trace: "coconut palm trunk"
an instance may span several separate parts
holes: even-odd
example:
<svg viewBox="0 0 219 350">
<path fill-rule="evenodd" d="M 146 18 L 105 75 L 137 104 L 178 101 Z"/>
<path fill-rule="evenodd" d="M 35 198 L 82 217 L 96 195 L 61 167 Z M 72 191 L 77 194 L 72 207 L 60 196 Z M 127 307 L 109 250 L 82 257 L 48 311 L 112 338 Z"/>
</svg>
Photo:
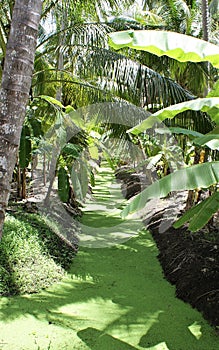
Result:
<svg viewBox="0 0 219 350">
<path fill-rule="evenodd" d="M 202 19 L 203 35 L 203 40 L 208 41 L 209 41 L 209 11 L 208 0 L 202 0 Z"/>
<path fill-rule="evenodd" d="M 25 111 L 29 96 L 33 69 L 33 65 L 39 24 L 42 7 L 42 0 L 16 0 L 13 11 L 10 34 L 8 41 L 0 91 L 0 238 L 2 235 L 2 231 L 5 215 L 5 210 L 7 206 L 10 192 L 10 183 L 16 161 L 18 148 L 19 147 L 21 131 L 25 115 Z"/>
</svg>

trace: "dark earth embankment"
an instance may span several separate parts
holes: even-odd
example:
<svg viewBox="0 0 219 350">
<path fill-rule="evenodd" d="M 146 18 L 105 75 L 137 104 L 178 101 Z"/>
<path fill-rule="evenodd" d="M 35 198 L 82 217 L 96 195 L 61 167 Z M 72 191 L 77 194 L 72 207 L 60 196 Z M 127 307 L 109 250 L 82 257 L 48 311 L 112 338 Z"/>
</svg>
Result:
<svg viewBox="0 0 219 350">
<path fill-rule="evenodd" d="M 151 201 L 146 208 L 141 214 L 146 226 L 150 230 L 159 250 L 158 258 L 162 266 L 165 277 L 170 283 L 176 286 L 176 296 L 184 301 L 189 303 L 203 314 L 204 318 L 208 320 L 213 326 L 219 327 L 219 256 L 218 252 L 219 248 L 219 237 L 218 220 L 215 220 L 214 225 L 207 229 L 194 233 L 189 232 L 186 227 L 175 230 L 169 222 L 166 229 L 161 229 L 165 224 L 165 220 L 175 212 L 179 214 L 184 205 L 183 201 L 186 197 L 182 194 L 180 194 L 164 200 Z M 139 174 L 131 174 L 120 170 L 117 175 L 117 179 L 121 180 L 123 192 L 127 198 L 131 198 L 145 187 L 145 184 L 141 182 Z"/>
</svg>

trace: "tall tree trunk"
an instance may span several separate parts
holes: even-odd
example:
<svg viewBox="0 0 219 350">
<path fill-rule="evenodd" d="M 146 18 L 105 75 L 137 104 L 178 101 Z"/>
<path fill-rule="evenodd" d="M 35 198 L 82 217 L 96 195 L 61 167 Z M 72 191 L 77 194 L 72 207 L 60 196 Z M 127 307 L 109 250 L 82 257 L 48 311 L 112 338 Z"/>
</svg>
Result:
<svg viewBox="0 0 219 350">
<path fill-rule="evenodd" d="M 203 40 L 207 41 L 208 43 L 209 39 L 209 33 L 210 27 L 209 29 L 210 23 L 210 18 L 209 11 L 208 0 L 202 0 L 202 26 L 203 34 L 202 36 Z M 208 82 L 206 87 L 204 90 L 204 97 L 206 97 L 209 91 L 209 82 Z M 208 62 L 206 62 L 207 68 L 208 74 L 210 70 L 210 63 Z"/>
<path fill-rule="evenodd" d="M 209 41 L 209 13 L 208 0 L 202 0 L 202 20 L 203 36 L 203 40 L 208 41 Z"/>
<path fill-rule="evenodd" d="M 10 34 L 7 45 L 5 61 L 0 92 L 0 236 L 1 238 L 5 215 L 5 210 L 7 206 L 10 190 L 10 184 L 16 160 L 17 153 L 19 145 L 21 132 L 24 119 L 26 106 L 28 101 L 33 69 L 33 65 L 37 39 L 38 29 L 42 8 L 42 0 L 16 0 L 13 11 Z"/>
</svg>

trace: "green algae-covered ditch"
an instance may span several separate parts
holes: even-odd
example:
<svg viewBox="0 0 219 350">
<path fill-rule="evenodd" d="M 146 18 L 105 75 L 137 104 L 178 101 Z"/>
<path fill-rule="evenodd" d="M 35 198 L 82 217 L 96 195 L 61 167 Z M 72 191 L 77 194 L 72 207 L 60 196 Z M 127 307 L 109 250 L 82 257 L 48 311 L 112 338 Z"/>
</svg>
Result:
<svg viewBox="0 0 219 350">
<path fill-rule="evenodd" d="M 132 350 L 136 349 L 165 350 L 219 350 L 219 339 L 215 332 L 202 317 L 200 313 L 193 309 L 187 304 L 175 298 L 175 289 L 164 279 L 157 257 L 158 252 L 150 233 L 142 229 L 139 222 L 122 222 L 119 216 L 119 208 L 124 204 L 109 169 L 102 169 L 97 178 L 97 183 L 93 195 L 89 200 L 84 208 L 84 214 L 82 220 L 82 243 L 77 256 L 70 271 L 63 281 L 37 294 L 1 298 L 0 341 L 0 350 L 95 350 Z"/>
</svg>

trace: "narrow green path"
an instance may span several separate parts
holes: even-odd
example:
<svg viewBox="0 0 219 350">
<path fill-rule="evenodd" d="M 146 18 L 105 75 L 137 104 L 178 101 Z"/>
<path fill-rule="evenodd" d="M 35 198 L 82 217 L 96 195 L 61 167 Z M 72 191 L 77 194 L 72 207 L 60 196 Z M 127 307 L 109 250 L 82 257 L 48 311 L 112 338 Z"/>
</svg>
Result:
<svg viewBox="0 0 219 350">
<path fill-rule="evenodd" d="M 83 246 L 93 248 L 104 248 L 123 243 L 132 237 L 137 236 L 139 231 L 143 226 L 141 220 L 133 219 L 123 221 L 120 215 L 121 210 L 124 206 L 126 201 L 123 196 L 121 190 L 121 184 L 118 183 L 114 177 L 112 169 L 108 166 L 106 162 L 103 162 L 99 171 L 95 176 L 96 182 L 93 192 L 92 197 L 86 201 L 86 205 L 83 210 L 84 214 L 82 217 L 81 224 L 82 231 L 80 237 L 80 246 Z"/>
<path fill-rule="evenodd" d="M 219 339 L 215 334 L 213 330 L 203 319 L 199 313 L 188 305 L 174 297 L 175 289 L 164 280 L 161 269 L 156 257 L 157 249 L 149 233 L 144 230 L 127 240 L 123 244 L 111 245 L 105 234 L 101 236 L 101 227 L 116 226 L 121 224 L 116 207 L 122 205 L 122 199 L 114 186 L 108 186 L 113 178 L 106 171 L 104 179 L 101 175 L 96 188 L 95 199 L 99 194 L 99 200 L 88 202 L 83 219 L 83 226 L 96 228 L 96 235 L 100 242 L 104 242 L 100 248 L 90 248 L 94 240 L 94 236 L 84 234 L 84 244 L 75 260 L 71 271 L 62 283 L 57 284 L 38 294 L 9 298 L 1 298 L 0 341 L 0 350 L 135 350 L 149 349 L 154 350 L 219 350 Z M 97 213 L 94 207 L 101 204 Z"/>
</svg>

